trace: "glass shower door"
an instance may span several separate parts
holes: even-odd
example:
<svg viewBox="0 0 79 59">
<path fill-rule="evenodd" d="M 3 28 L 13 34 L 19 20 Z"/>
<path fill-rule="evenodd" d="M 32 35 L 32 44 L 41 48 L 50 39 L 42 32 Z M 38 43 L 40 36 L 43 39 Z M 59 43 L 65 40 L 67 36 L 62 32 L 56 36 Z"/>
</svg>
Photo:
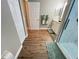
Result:
<svg viewBox="0 0 79 59">
<path fill-rule="evenodd" d="M 68 16 L 68 21 L 69 21 L 63 32 L 61 37 L 59 43 L 61 47 L 61 49 L 65 49 L 63 50 L 62 50 L 65 54 L 65 56 L 68 56 L 72 59 L 77 59 L 78 57 L 78 13 L 77 15 L 78 11 L 78 0 L 75 0 L 74 4 L 70 13 L 69 18 Z"/>
</svg>

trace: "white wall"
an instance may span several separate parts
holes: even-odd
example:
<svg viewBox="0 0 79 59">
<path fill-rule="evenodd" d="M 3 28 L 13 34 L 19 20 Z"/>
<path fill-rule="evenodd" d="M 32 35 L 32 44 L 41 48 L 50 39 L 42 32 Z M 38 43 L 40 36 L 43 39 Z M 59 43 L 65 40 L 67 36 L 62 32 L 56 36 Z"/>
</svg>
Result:
<svg viewBox="0 0 79 59">
<path fill-rule="evenodd" d="M 1 0 L 1 56 L 5 50 L 7 50 L 13 53 L 14 57 L 15 56 L 21 44 L 19 38 L 15 25 L 13 19 L 8 5 L 7 0 Z M 18 19 L 17 18 L 17 20 L 18 20 Z"/>
<path fill-rule="evenodd" d="M 8 0 L 8 2 L 11 12 L 13 19 L 14 22 L 19 36 L 20 41 L 22 44 L 25 38 L 25 34 L 23 24 L 21 14 L 19 4 L 18 0 Z"/>
</svg>

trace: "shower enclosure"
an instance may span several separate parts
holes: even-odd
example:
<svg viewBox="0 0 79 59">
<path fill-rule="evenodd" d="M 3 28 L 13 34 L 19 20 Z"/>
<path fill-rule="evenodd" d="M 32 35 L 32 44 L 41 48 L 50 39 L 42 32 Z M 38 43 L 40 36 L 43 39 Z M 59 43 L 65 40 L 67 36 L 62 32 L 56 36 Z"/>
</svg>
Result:
<svg viewBox="0 0 79 59">
<path fill-rule="evenodd" d="M 78 59 L 78 13 L 77 15 L 78 11 L 78 0 L 72 0 L 73 3 L 71 4 L 73 5 L 71 9 L 68 17 L 66 21 L 65 20 L 65 24 L 62 35 L 58 44 L 58 45 L 64 54 L 67 58 L 68 59 Z"/>
</svg>

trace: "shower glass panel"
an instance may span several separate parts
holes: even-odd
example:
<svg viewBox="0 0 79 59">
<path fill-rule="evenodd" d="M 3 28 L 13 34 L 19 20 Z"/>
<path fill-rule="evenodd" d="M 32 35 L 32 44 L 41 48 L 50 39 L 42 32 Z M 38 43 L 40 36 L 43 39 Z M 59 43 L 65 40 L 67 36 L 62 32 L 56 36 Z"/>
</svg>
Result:
<svg viewBox="0 0 79 59">
<path fill-rule="evenodd" d="M 78 21 L 77 23 L 78 17 L 78 13 L 77 15 L 78 11 L 78 0 L 71 0 L 75 2 L 74 3 L 71 11 L 67 20 L 69 20 L 69 21 L 63 32 L 61 37 L 59 43 L 62 47 L 64 50 L 63 52 L 66 52 L 66 54 L 64 54 L 68 56 L 72 59 L 77 59 L 78 57 Z"/>
</svg>

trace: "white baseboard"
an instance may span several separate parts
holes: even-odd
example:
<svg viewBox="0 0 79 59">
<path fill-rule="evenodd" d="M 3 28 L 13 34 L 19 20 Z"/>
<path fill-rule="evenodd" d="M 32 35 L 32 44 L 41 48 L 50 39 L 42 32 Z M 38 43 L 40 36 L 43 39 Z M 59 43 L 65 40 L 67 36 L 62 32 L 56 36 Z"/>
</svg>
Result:
<svg viewBox="0 0 79 59">
<path fill-rule="evenodd" d="M 28 35 L 28 33 L 21 42 L 22 45 L 23 43 L 26 37 L 27 39 Z"/>
<path fill-rule="evenodd" d="M 15 59 L 17 59 L 18 56 L 22 48 L 22 44 L 24 41 L 27 36 L 28 38 L 28 33 L 24 38 L 24 39 L 21 43 L 21 45 L 17 52 L 17 53 L 15 57 Z"/>
<path fill-rule="evenodd" d="M 40 30 L 48 30 L 48 28 L 40 28 Z"/>
<path fill-rule="evenodd" d="M 39 28 L 32 28 L 29 30 L 39 30 Z"/>
<path fill-rule="evenodd" d="M 29 30 L 48 30 L 48 28 L 32 28 Z"/>
<path fill-rule="evenodd" d="M 20 52 L 22 48 L 22 45 L 21 45 L 17 52 L 17 53 L 14 59 L 17 59 Z"/>
</svg>

